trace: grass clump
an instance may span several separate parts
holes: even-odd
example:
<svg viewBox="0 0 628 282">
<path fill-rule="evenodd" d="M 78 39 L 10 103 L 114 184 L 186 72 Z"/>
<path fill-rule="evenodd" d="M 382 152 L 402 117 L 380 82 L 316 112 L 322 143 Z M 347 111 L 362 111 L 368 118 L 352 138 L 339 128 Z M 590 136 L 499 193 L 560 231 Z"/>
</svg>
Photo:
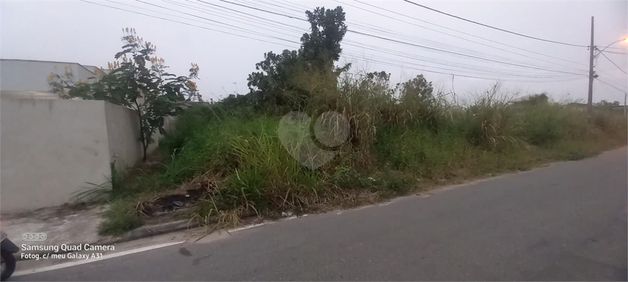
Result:
<svg viewBox="0 0 628 282">
<path fill-rule="evenodd" d="M 134 203 L 134 199 L 130 198 L 124 198 L 113 201 L 104 215 L 105 220 L 101 224 L 98 229 L 99 234 L 104 235 L 118 235 L 138 227 L 142 226 L 143 222 L 141 218 L 134 214 L 134 210 L 129 208 Z"/>
</svg>

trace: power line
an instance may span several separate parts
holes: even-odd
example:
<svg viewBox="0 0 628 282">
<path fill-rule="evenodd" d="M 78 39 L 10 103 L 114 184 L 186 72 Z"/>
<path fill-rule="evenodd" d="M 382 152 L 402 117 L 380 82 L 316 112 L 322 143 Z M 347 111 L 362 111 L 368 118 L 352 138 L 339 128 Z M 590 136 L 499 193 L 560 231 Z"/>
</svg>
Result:
<svg viewBox="0 0 628 282">
<path fill-rule="evenodd" d="M 511 45 L 501 42 L 489 39 L 440 25 L 423 20 L 400 13 L 390 10 L 371 4 L 357 0 L 353 0 L 359 3 L 397 15 L 435 26 L 458 33 L 487 41 L 519 50 L 562 61 L 584 66 L 585 64 L 537 52 Z M 462 40 L 475 43 L 483 46 L 529 58 L 546 62 L 546 60 L 529 56 L 509 50 L 486 44 L 441 31 L 406 21 L 400 19 L 396 17 L 393 17 L 350 4 L 344 3 L 338 0 L 335 0 L 336 2 L 378 15 L 415 26 Z M 570 66 L 561 65 L 562 66 L 571 68 Z M 582 70 L 587 72 L 587 70 Z"/>
<path fill-rule="evenodd" d="M 239 23 L 246 24 L 250 24 L 244 21 L 251 20 L 244 16 L 238 15 L 231 15 L 236 16 L 247 18 L 243 21 L 239 21 L 232 18 L 226 16 L 223 13 L 214 11 L 191 5 L 169 0 L 163 0 L 163 1 L 171 4 L 189 9 L 194 11 L 212 14 L 212 15 L 233 21 Z M 270 31 L 278 33 L 287 36 L 294 36 L 294 34 L 289 34 L 282 32 L 286 29 L 270 23 L 263 23 L 265 24 L 274 26 L 276 28 L 281 28 L 281 31 L 269 30 Z M 256 21 L 260 22 L 260 18 L 255 18 Z M 268 36 L 268 34 L 262 34 Z"/>
<path fill-rule="evenodd" d="M 522 63 L 518 61 L 512 59 L 512 57 L 505 57 L 494 55 L 490 55 L 470 49 L 454 46 L 447 44 L 440 43 L 435 41 L 429 40 L 423 38 L 401 34 L 393 31 L 382 28 L 376 27 L 371 27 L 367 25 L 354 22 L 347 21 L 349 26 L 353 25 L 358 27 L 375 33 L 379 33 L 392 38 L 411 39 L 419 41 L 424 41 L 429 46 L 435 46 L 451 50 L 456 50 L 463 52 L 475 54 L 479 56 L 486 57 L 490 57 L 505 61 Z M 474 42 L 478 44 L 511 53 L 532 59 L 541 61 L 545 63 L 549 62 L 545 59 L 542 59 L 511 51 L 479 42 L 474 41 L 463 38 L 459 38 L 463 40 Z M 581 71 L 584 73 L 589 72 L 583 69 L 578 69 L 576 70 Z M 570 69 L 573 67 L 562 65 L 560 65 Z M 559 65 L 557 63 L 554 65 Z M 341 3 L 343 2 L 337 1 Z"/>
<path fill-rule="evenodd" d="M 347 21 L 349 26 L 356 26 L 377 33 L 382 33 L 389 36 L 407 39 L 408 38 L 415 38 L 418 40 L 429 42 L 433 45 L 447 46 L 446 48 L 463 50 L 468 52 L 477 53 L 486 56 L 486 54 L 469 49 L 454 46 L 433 41 L 413 36 L 397 33 L 393 31 L 377 27 L 371 27 L 365 24 L 362 24 L 357 22 Z M 547 59 L 542 59 L 515 52 L 479 42 L 460 37 L 452 34 L 446 33 L 409 22 L 395 18 L 356 6 L 336 0 L 336 2 L 340 3 L 346 6 L 350 6 L 389 18 L 430 30 L 441 34 L 445 34 L 456 38 L 482 45 L 488 47 L 518 55 L 547 63 Z M 492 55 L 492 57 L 508 61 L 514 61 L 510 58 L 509 58 Z M 584 73 L 588 73 L 588 70 L 578 69 Z M 274 7 L 282 7 L 278 5 L 271 5 Z M 288 4 L 293 5 L 292 3 L 286 2 L 282 2 Z M 571 68 L 570 66 L 560 65 L 569 68 Z M 305 8 L 303 5 L 297 5 Z M 370 4 L 366 4 L 371 6 Z"/>
<path fill-rule="evenodd" d="M 494 73 L 500 73 L 510 75 L 515 72 L 514 76 L 527 75 L 517 71 L 508 70 L 492 68 L 488 67 L 465 64 L 443 60 L 420 56 L 403 52 L 393 50 L 380 47 L 375 47 L 371 45 L 362 43 L 355 43 L 350 40 L 345 40 L 342 44 L 356 47 L 374 51 L 382 53 L 385 53 L 404 58 L 443 65 L 463 68 L 478 71 L 490 71 Z M 550 77 L 550 75 L 544 74 L 536 74 L 538 75 L 542 75 L 542 77 Z M 535 75 L 533 74 L 526 74 L 528 75 Z"/>
<path fill-rule="evenodd" d="M 533 51 L 523 48 L 511 45 L 498 41 L 486 38 L 469 33 L 465 32 L 445 26 L 437 24 L 404 14 L 400 13 L 358 0 L 353 1 L 378 9 L 394 14 L 415 20 L 421 22 L 435 26 L 458 33 L 462 34 L 487 41 L 504 46 L 531 53 L 554 59 L 572 63 L 580 65 L 585 65 L 585 64 L 541 53 Z M 426 29 L 437 32 L 457 38 L 483 45 L 488 47 L 497 49 L 497 48 L 493 46 L 487 45 L 474 41 L 458 37 L 458 36 L 421 26 L 416 24 L 410 23 L 410 24 Z M 392 19 L 396 19 L 396 18 L 380 14 L 360 7 L 356 7 L 356 8 L 387 17 Z M 502 49 L 498 49 L 504 51 L 509 52 L 523 56 L 519 53 L 515 53 L 511 51 Z"/>
<path fill-rule="evenodd" d="M 445 50 L 417 44 L 407 42 L 388 38 L 357 31 L 351 29 L 347 29 L 347 32 L 349 32 L 390 42 L 393 42 L 405 45 L 417 47 L 433 51 L 447 53 L 460 56 L 489 61 L 503 64 L 516 66 L 526 68 L 549 71 L 553 72 L 578 75 L 584 75 L 582 74 L 562 71 L 536 67 L 532 66 L 513 63 L 505 62 L 497 60 L 490 59 L 462 53 Z M 232 2 L 224 0 L 219 0 L 223 2 L 229 3 L 264 12 L 293 19 L 301 20 L 305 21 L 307 20 L 296 18 L 296 17 L 259 8 L 237 3 Z"/>
<path fill-rule="evenodd" d="M 255 40 L 261 41 L 269 43 L 283 45 L 278 43 L 240 35 L 213 29 L 202 26 L 195 25 L 179 21 L 169 19 L 157 16 L 147 14 L 130 10 L 92 2 L 84 0 L 80 0 L 87 3 L 88 3 L 120 10 L 137 14 L 169 21 L 187 25 L 202 28 L 208 30 L 217 31 L 219 32 Z M 436 73 L 451 75 L 452 74 L 457 75 L 462 77 L 475 78 L 487 80 L 495 80 L 495 78 L 491 78 L 481 77 L 463 74 L 448 73 L 436 71 L 417 69 L 422 71 Z M 532 82 L 530 83 L 538 82 L 542 82 L 537 80 L 533 81 L 525 80 L 527 81 L 518 80 L 520 81 L 514 80 L 509 80 L 507 81 L 520 82 Z M 390 63 L 380 60 L 376 60 L 380 63 L 386 65 L 391 65 Z M 376 61 L 374 58 L 370 60 Z M 545 82 L 551 82 L 549 81 L 542 81 Z"/>
<path fill-rule="evenodd" d="M 231 26 L 221 22 L 204 17 L 193 14 L 180 11 L 175 11 L 181 13 L 188 15 L 206 20 L 207 21 L 223 25 L 226 25 L 231 27 L 235 29 L 239 29 L 252 34 L 256 34 L 256 31 L 250 30 L 243 28 Z M 167 8 L 156 4 L 146 2 L 141 0 L 135 0 L 138 2 L 146 4 L 164 9 L 169 10 L 171 10 Z M 267 36 L 277 40 L 284 41 L 292 43 L 296 43 L 295 41 L 289 40 L 283 38 L 277 37 L 271 35 L 267 35 Z"/>
<path fill-rule="evenodd" d="M 172 4 L 187 8 L 192 10 L 199 11 L 216 15 L 219 17 L 225 18 L 225 16 L 219 13 L 195 7 L 188 4 L 179 3 L 174 1 L 166 0 L 161 0 L 163 1 Z M 131 5 L 110 0 L 104 0 L 106 1 L 138 9 L 141 9 L 151 11 L 151 12 L 170 16 L 171 17 L 179 17 L 179 16 L 162 12 L 158 12 L 153 10 L 149 10 L 143 7 L 139 7 Z M 232 26 L 228 24 L 222 23 L 220 24 L 225 25 L 229 28 L 245 30 L 243 32 L 251 34 L 259 35 L 261 33 Z M 200 22 L 199 20 L 195 20 L 186 18 L 184 19 L 195 22 Z M 236 22 L 247 24 L 246 22 L 239 21 L 234 20 Z M 281 33 L 288 36 L 294 36 L 293 34 L 289 34 Z M 291 41 L 291 43 L 300 44 L 295 41 Z M 272 37 L 272 36 L 265 34 L 261 34 L 263 35 Z M 219 7 L 223 8 L 225 7 L 215 5 Z M 256 20 L 260 20 L 259 18 L 255 18 Z M 144 3 L 143 2 L 138 0 L 138 2 Z M 154 3 L 153 6 L 157 6 Z M 226 18 L 230 20 L 234 19 Z M 262 20 L 266 20 L 263 17 Z M 165 8 L 160 6 L 159 6 L 161 8 Z M 179 12 L 181 11 L 176 11 Z M 295 26 L 290 26 L 293 27 Z M 281 39 L 284 40 L 286 39 Z"/>
<path fill-rule="evenodd" d="M 297 20 L 303 21 L 307 21 L 308 20 L 283 14 L 270 11 L 254 7 L 247 5 L 242 4 L 224 0 L 219 0 L 219 1 L 235 5 L 243 7 L 260 11 L 268 13 L 286 17 Z"/>
<path fill-rule="evenodd" d="M 551 40 L 541 38 L 527 35 L 492 26 L 475 21 L 471 20 L 441 11 L 433 8 L 413 2 L 409 0 L 403 0 L 406 2 L 417 6 L 426 9 L 461 20 L 485 27 L 512 34 L 527 38 L 541 41 L 569 46 L 578 47 L 587 47 L 587 45 L 580 45 Z"/>
<path fill-rule="evenodd" d="M 502 75 L 514 76 L 534 78 L 544 78 L 549 77 L 548 75 L 540 76 L 529 75 L 518 73 L 512 73 L 514 72 L 506 73 L 509 71 L 505 70 L 493 69 L 496 71 L 491 71 L 491 68 L 489 68 L 478 66 L 471 66 L 466 68 L 474 71 L 487 72 L 492 72 L 493 74 Z M 430 62 L 435 63 L 433 60 L 416 58 L 416 57 L 400 55 L 400 54 L 392 52 L 386 52 L 371 48 L 365 48 L 369 49 L 398 56 L 409 58 L 421 61 L 426 61 Z M 360 47 L 364 48 L 366 44 L 352 44 L 349 42 L 345 41 L 345 45 Z M 461 66 L 466 66 L 463 64 L 457 64 L 449 61 L 450 66 L 460 67 Z M 169 3 L 175 3 L 171 1 L 163 0 Z M 206 9 L 201 11 L 207 11 Z M 440 63 L 446 65 L 446 63 Z M 419 65 L 422 66 L 427 66 L 425 65 Z M 286 25 L 291 27 L 291 25 Z M 200 11 L 195 9 L 193 10 Z"/>
<path fill-rule="evenodd" d="M 207 2 L 202 0 L 197 0 L 197 1 L 209 6 L 217 7 L 222 9 L 231 11 L 242 14 L 247 15 L 251 18 L 255 18 L 257 19 L 275 23 L 281 25 L 288 27 L 294 28 L 294 26 L 284 23 L 278 21 L 270 20 L 272 19 L 261 18 L 255 15 L 251 14 L 241 11 L 229 8 L 212 3 Z M 192 0 L 187 0 L 190 1 Z"/>
<path fill-rule="evenodd" d="M 537 76 L 532 76 L 516 74 L 502 73 L 486 71 L 482 72 L 483 71 L 473 71 L 453 69 L 413 63 L 405 61 L 401 61 L 385 58 L 375 58 L 363 56 L 364 58 L 379 62 L 396 63 L 407 65 L 416 66 L 421 67 L 420 70 L 428 72 L 432 72 L 442 74 L 449 74 L 464 75 L 475 78 L 478 78 L 478 75 L 487 76 L 487 75 L 498 76 L 502 76 L 502 79 L 506 79 L 512 81 L 512 77 L 528 78 L 539 79 L 546 79 L 542 81 L 547 81 L 547 78 L 557 79 L 557 77 Z M 354 57 L 358 57 L 359 55 L 354 54 L 351 52 L 344 52 L 343 55 Z M 564 76 L 560 79 L 573 79 L 574 76 Z M 483 79 L 487 79 L 492 80 L 497 78 L 494 77 L 486 78 L 482 77 Z M 426 67 L 431 69 L 425 69 Z"/>
<path fill-rule="evenodd" d="M 624 50 L 625 50 L 625 47 L 607 47 L 607 49 Z"/>
<path fill-rule="evenodd" d="M 518 73 L 513 74 L 512 72 L 509 74 L 507 70 L 493 69 L 496 70 L 491 72 L 498 75 L 504 75 L 524 77 L 537 78 L 542 78 L 549 77 L 548 75 L 540 76 L 529 75 Z M 386 52 L 371 48 L 365 48 L 370 49 L 376 51 L 392 54 L 398 56 L 409 58 L 421 61 L 426 61 L 430 62 L 435 63 L 433 60 L 416 58 L 416 57 L 400 55 L 400 54 L 392 52 Z M 474 71 L 489 72 L 491 68 L 489 68 L 478 66 L 471 66 L 466 68 Z M 353 44 L 347 42 L 344 44 L 352 46 L 360 47 L 364 48 L 364 46 L 369 44 Z M 449 62 L 451 67 L 452 66 L 458 67 L 462 66 L 466 66 L 464 64 L 460 64 Z M 171 1 L 163 0 L 169 3 L 175 3 Z M 189 8 L 191 6 L 179 5 L 184 6 Z M 446 65 L 448 63 L 440 63 Z M 202 11 L 208 11 L 203 9 L 202 9 Z M 294 27 L 289 25 L 285 26 Z M 196 9 L 192 10 L 200 11 Z M 250 15 L 255 18 L 257 17 Z M 420 66 L 425 66 L 424 64 Z"/>
<path fill-rule="evenodd" d="M 421 48 L 430 50 L 435 51 L 457 55 L 467 57 L 489 61 L 504 64 L 526 68 L 555 72 L 560 73 L 579 75 L 584 75 L 582 74 L 562 71 L 536 67 L 525 65 L 500 61 L 461 53 L 431 47 L 402 41 L 383 37 L 366 33 L 361 32 L 352 30 L 347 30 L 350 32 L 361 35 L 379 39 L 387 41 Z"/>
<path fill-rule="evenodd" d="M 626 91 L 626 89 L 622 89 L 613 85 L 602 80 L 598 78 L 597 80 L 602 83 L 619 91 L 625 93 Z"/>
<path fill-rule="evenodd" d="M 464 40 L 487 46 L 493 48 L 515 54 L 537 60 L 540 60 L 547 63 L 547 60 L 541 59 L 523 54 L 500 48 L 464 38 L 450 34 L 440 32 L 436 30 L 432 29 L 395 18 L 379 13 L 359 7 L 345 3 L 341 1 L 335 1 L 345 5 L 350 6 L 386 17 L 406 23 L 415 25 L 422 28 L 448 35 Z M 376 32 L 382 32 L 388 35 L 395 34 L 395 32 L 388 30 L 375 27 L 369 27 L 353 22 L 347 21 L 349 25 L 357 25 L 357 26 L 372 30 L 376 30 Z M 299 6 L 305 9 L 306 7 L 302 5 L 293 4 L 289 2 L 284 1 L 282 4 L 290 5 L 295 7 Z M 548 57 L 569 62 L 573 61 L 566 60 L 543 54 L 539 53 L 538 54 Z M 505 44 L 505 45 L 526 51 L 528 50 L 519 48 Z M 408 35 L 399 35 L 405 37 L 403 38 L 408 38 Z M 492 41 L 492 40 L 479 37 L 481 39 Z M 395 12 L 381 8 L 382 9 L 390 12 L 395 13 Z M 408 17 L 409 16 L 402 14 L 398 14 L 402 16 Z M 589 72 L 586 70 L 579 70 L 583 72 Z M 365 3 L 365 5 L 374 6 L 369 4 Z M 468 35 L 473 36 L 473 35 L 461 32 Z M 493 41 L 496 43 L 501 44 L 500 42 Z M 420 21 L 419 19 L 413 18 L 414 19 Z M 447 27 L 439 26 L 448 29 Z M 423 38 L 418 40 L 424 40 Z M 355 0 L 356 1 L 362 3 L 362 2 Z M 433 23 L 425 22 L 431 24 Z M 373 7 L 380 8 L 375 6 Z M 460 32 L 455 30 L 453 31 Z"/>
<path fill-rule="evenodd" d="M 101 6 L 119 10 L 141 15 L 154 18 L 177 23 L 189 26 L 191 26 L 203 29 L 222 33 L 231 35 L 263 42 L 267 43 L 280 45 L 285 46 L 284 44 L 269 41 L 261 39 L 246 36 L 225 31 L 210 28 L 206 27 L 175 20 L 170 19 L 161 17 L 140 12 L 130 10 L 122 8 L 89 1 L 85 0 L 78 0 L 87 3 Z"/>
<path fill-rule="evenodd" d="M 624 76 L 623 78 L 619 79 L 618 78 L 613 76 L 614 73 L 611 73 L 611 71 L 602 71 L 598 72 L 599 73 L 599 77 L 604 77 L 604 79 L 606 79 L 614 84 L 619 85 L 627 84 L 628 82 L 627 78 Z"/>
<path fill-rule="evenodd" d="M 423 72 L 440 74 L 449 75 L 454 75 L 460 77 L 479 79 L 485 80 L 496 81 L 502 80 L 505 81 L 514 82 L 537 83 L 545 83 L 560 82 L 571 81 L 575 80 L 584 79 L 584 77 L 561 80 L 544 81 L 532 80 L 517 80 L 507 79 L 491 78 L 462 74 L 451 73 L 417 68 L 412 67 L 408 67 L 404 65 L 398 65 L 388 62 L 370 58 L 362 58 L 358 56 L 354 55 L 346 55 L 347 57 L 352 58 L 358 60 L 368 61 L 372 61 L 380 64 L 405 68 L 416 70 Z"/>
<path fill-rule="evenodd" d="M 295 3 L 288 1 L 282 1 L 285 5 L 289 6 L 295 9 L 303 9 L 308 10 L 309 8 L 309 7 Z"/>
<path fill-rule="evenodd" d="M 263 11 L 268 12 L 268 10 L 263 9 L 258 6 L 259 7 L 252 7 L 259 11 Z M 383 32 L 389 35 L 392 32 L 387 30 L 379 31 L 378 29 L 378 32 Z M 272 14 L 286 16 L 285 14 L 275 13 Z M 538 58 L 531 57 L 521 54 L 520 55 L 535 59 L 537 59 Z M 290 3 L 290 5 L 305 7 L 301 5 L 298 5 Z M 585 70 L 581 70 L 579 71 L 587 72 L 589 72 Z M 336 1 L 339 2 L 346 5 L 347 4 L 340 2 L 342 1 Z M 376 30 L 379 28 L 371 28 Z M 481 59 L 485 59 L 484 57 L 480 57 Z M 278 7 L 275 5 L 273 5 L 273 7 Z M 476 42 L 476 43 L 481 44 L 483 43 Z M 487 45 L 487 46 L 492 47 L 494 46 Z M 508 51 L 508 50 L 501 49 L 501 50 Z M 542 69 L 547 70 L 546 68 L 542 68 Z M 464 49 L 463 47 L 463 50 L 467 50 L 469 49 Z M 527 64 L 526 64 L 526 66 L 531 66 Z M 495 48 L 500 49 L 500 48 L 495 47 Z M 476 52 L 474 51 L 470 50 L 473 52 Z M 407 37 L 406 35 L 404 38 Z M 424 39 L 419 39 L 422 40 Z M 513 53 L 515 52 L 510 52 Z M 505 59 L 508 60 L 510 59 Z M 555 70 L 550 70 L 553 71 Z M 251 7 L 250 5 L 249 7 Z M 385 16 L 384 14 L 383 16 Z M 352 24 L 351 22 L 350 24 Z M 350 31 L 352 31 L 351 29 Z M 393 31 L 392 33 L 394 33 Z M 472 42 L 474 42 L 473 40 Z M 481 52 L 480 54 L 482 54 Z M 475 58 L 477 58 L 476 56 Z M 494 61 L 496 61 L 495 59 Z M 520 66 L 519 64 L 518 66 Z M 559 70 L 558 72 L 560 72 Z M 584 75 L 583 73 L 582 75 Z M 545 60 L 544 61 L 545 63 Z"/>
<path fill-rule="evenodd" d="M 210 14 L 219 17 L 229 20 L 235 21 L 234 18 L 243 20 L 235 22 L 246 23 L 256 22 L 260 24 L 264 24 L 272 27 L 278 30 L 285 31 L 297 31 L 301 32 L 302 31 L 293 27 L 289 30 L 279 22 L 274 21 L 262 18 L 255 18 L 245 14 L 237 14 L 233 13 L 229 15 L 222 10 L 228 10 L 230 9 L 219 5 L 215 5 L 215 7 L 209 7 L 201 3 L 195 1 L 189 0 L 185 0 L 190 3 L 182 3 L 181 1 L 169 0 L 161 0 L 170 4 L 185 7 L 192 10 Z M 231 9 L 236 12 L 238 10 Z"/>
<path fill-rule="evenodd" d="M 286 10 L 292 11 L 294 12 L 303 13 L 304 11 L 296 9 L 297 8 L 292 8 L 284 6 L 278 6 Z M 263 0 L 256 0 L 254 1 L 259 2 L 272 5 L 272 3 L 267 2 Z"/>
<path fill-rule="evenodd" d="M 622 72 L 625 74 L 628 74 L 628 73 L 625 72 L 627 71 L 625 71 L 609 58 L 602 52 L 599 53 L 603 56 L 616 67 Z"/>
<path fill-rule="evenodd" d="M 606 53 L 615 54 L 624 55 L 628 55 L 628 53 L 624 52 L 620 52 L 608 51 L 603 51 Z"/>
</svg>

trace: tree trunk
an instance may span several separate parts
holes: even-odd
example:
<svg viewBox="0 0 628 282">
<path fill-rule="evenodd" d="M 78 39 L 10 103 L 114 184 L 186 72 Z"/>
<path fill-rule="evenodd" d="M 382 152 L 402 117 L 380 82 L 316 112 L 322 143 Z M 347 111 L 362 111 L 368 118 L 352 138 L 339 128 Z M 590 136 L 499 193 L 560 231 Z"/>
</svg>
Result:
<svg viewBox="0 0 628 282">
<path fill-rule="evenodd" d="M 136 106 L 136 111 L 138 115 L 138 119 L 140 127 L 140 139 L 142 143 L 143 152 L 143 156 L 142 161 L 145 162 L 147 158 L 147 153 L 148 141 L 145 135 L 144 122 L 143 124 L 141 109 L 137 101 L 134 101 L 134 102 Z"/>
</svg>

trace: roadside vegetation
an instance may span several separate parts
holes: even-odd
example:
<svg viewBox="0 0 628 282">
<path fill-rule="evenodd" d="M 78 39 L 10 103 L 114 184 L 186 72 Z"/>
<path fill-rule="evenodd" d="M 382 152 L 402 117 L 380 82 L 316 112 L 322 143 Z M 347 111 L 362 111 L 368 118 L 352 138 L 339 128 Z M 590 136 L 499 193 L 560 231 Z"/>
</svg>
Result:
<svg viewBox="0 0 628 282">
<path fill-rule="evenodd" d="M 140 207 L 160 195 L 203 186 L 208 195 L 196 203 L 191 211 L 181 216 L 211 224 L 237 224 L 243 215 L 277 216 L 283 212 L 299 214 L 372 203 L 396 196 L 423 191 L 434 186 L 459 182 L 511 171 L 527 170 L 540 164 L 558 160 L 577 160 L 626 143 L 626 118 L 621 114 L 597 108 L 590 125 L 583 109 L 560 103 L 529 103 L 534 97 L 515 103 L 499 99 L 491 90 L 469 105 L 461 106 L 437 99 L 429 105 L 411 105 L 383 97 L 376 103 L 356 103 L 357 107 L 345 113 L 356 121 L 353 130 L 357 135 L 340 147 L 341 154 L 315 171 L 304 167 L 291 156 L 281 144 L 277 132 L 281 116 L 259 113 L 223 102 L 197 105 L 186 110 L 179 118 L 174 129 L 160 143 L 161 158 L 157 167 L 137 166 L 112 196 L 113 204 L 101 231 L 106 234 L 114 234 L 138 227 L 145 218 Z M 424 106 L 430 108 L 432 124 L 422 123 L 421 112 L 408 112 Z M 356 92 L 349 94 L 343 102 L 350 104 L 352 99 L 362 99 L 373 92 Z M 347 81 L 347 87 L 359 87 L 357 81 Z"/>
<path fill-rule="evenodd" d="M 627 130 L 626 117 L 602 105 L 596 107 L 590 119 L 585 110 L 575 103 L 552 102 L 545 93 L 516 99 L 496 84 L 463 104 L 454 94 L 437 91 L 422 75 L 394 86 L 386 72 L 348 72 L 351 66 L 335 66 L 341 52 L 340 43 L 346 31 L 343 10 L 318 8 L 307 12 L 312 31 L 301 38 L 302 45 L 299 50 L 286 50 L 279 54 L 269 52 L 249 77 L 250 92 L 245 95 L 232 95 L 218 102 L 197 102 L 190 105 L 179 115 L 174 126 L 159 143 L 158 151 L 144 163 L 123 173 L 116 173 L 106 198 L 111 205 L 99 232 L 104 235 L 116 235 L 141 225 L 151 218 L 151 207 L 162 196 L 179 192 L 194 200 L 186 211 L 175 216 L 214 226 L 235 225 L 248 216 L 276 217 L 284 213 L 300 214 L 374 203 L 392 197 L 420 192 L 438 185 L 450 184 L 511 171 L 527 170 L 540 164 L 558 160 L 577 160 L 626 143 Z M 282 116 L 291 111 L 301 111 L 314 118 L 324 111 L 336 111 L 346 117 L 350 125 L 349 139 L 338 147 L 339 154 L 329 162 L 314 170 L 304 167 L 283 147 L 278 135 L 278 127 Z M 202 191 L 202 195 L 192 195 L 190 191 Z"/>
</svg>

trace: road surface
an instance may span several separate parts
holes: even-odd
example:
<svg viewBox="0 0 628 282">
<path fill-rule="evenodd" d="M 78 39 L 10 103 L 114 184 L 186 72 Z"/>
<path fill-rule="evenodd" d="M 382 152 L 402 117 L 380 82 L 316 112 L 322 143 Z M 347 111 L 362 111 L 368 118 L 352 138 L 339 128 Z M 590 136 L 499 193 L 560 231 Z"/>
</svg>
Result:
<svg viewBox="0 0 628 282">
<path fill-rule="evenodd" d="M 627 154 L 624 148 L 581 161 L 560 163 L 526 172 L 512 174 L 448 189 L 435 190 L 426 196 L 403 197 L 386 204 L 304 217 L 239 231 L 209 242 L 186 243 L 61 269 L 14 277 L 13 280 L 291 280 L 627 280 Z"/>
</svg>

